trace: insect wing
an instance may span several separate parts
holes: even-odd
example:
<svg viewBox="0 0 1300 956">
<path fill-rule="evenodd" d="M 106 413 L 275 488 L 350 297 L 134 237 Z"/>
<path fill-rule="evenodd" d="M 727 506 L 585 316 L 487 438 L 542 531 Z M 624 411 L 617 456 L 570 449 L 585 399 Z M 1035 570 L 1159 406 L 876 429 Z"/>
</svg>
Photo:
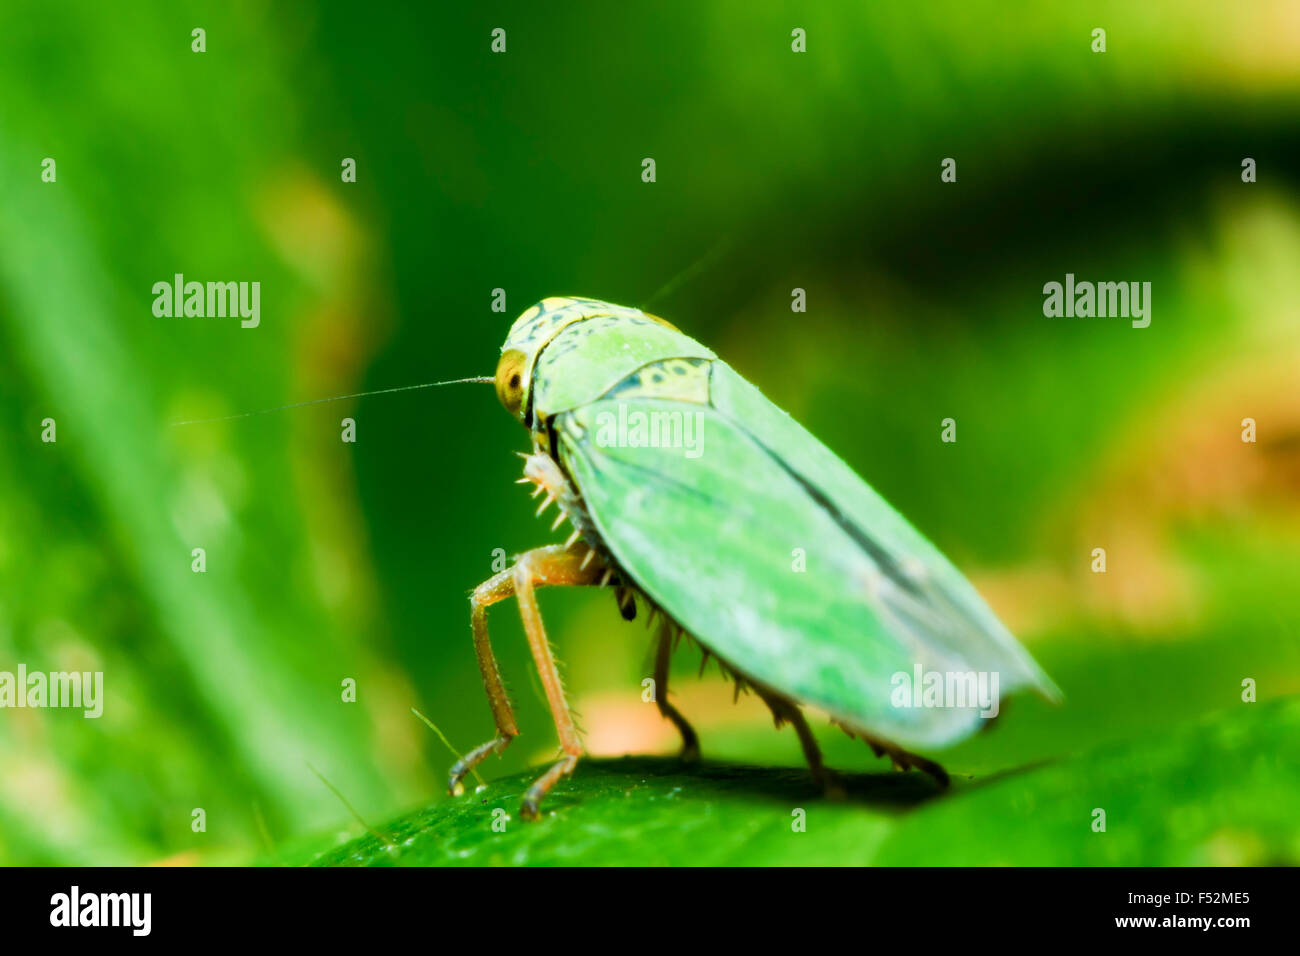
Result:
<svg viewBox="0 0 1300 956">
<path fill-rule="evenodd" d="M 888 590 L 886 595 L 894 604 L 896 613 L 910 615 L 909 607 L 943 621 L 927 629 L 927 641 L 976 665 L 977 669 L 1000 672 L 1002 690 L 1028 686 L 1053 702 L 1061 699 L 1060 691 L 997 617 L 962 573 L 928 540 L 842 460 L 725 363 L 715 362 L 711 371 L 710 396 L 712 405 L 730 420 L 739 423 L 779 459 L 790 464 L 840 515 L 843 525 L 853 529 L 855 538 L 866 538 L 865 546 L 893 567 L 895 579 L 903 578 L 914 586 Z"/>
<path fill-rule="evenodd" d="M 558 422 L 560 452 L 607 547 L 637 583 L 672 616 L 742 674 L 823 710 L 846 723 L 909 746 L 941 746 L 966 736 L 979 722 L 978 708 L 896 706 L 897 674 L 912 679 L 918 665 L 924 673 L 1003 670 L 1002 690 L 1030 681 L 1032 662 L 1012 639 L 1009 653 L 1000 640 L 974 639 L 968 633 L 980 627 L 963 608 L 964 594 L 952 597 L 940 588 L 946 573 L 910 587 L 898 575 L 909 556 L 931 572 L 952 567 L 830 452 L 721 362 L 714 362 L 712 405 L 646 398 L 606 399 L 569 411 Z M 637 432 L 637 412 L 671 422 L 673 416 L 692 415 L 697 447 L 655 447 Z M 885 543 L 865 546 L 850 528 L 884 506 Z M 853 497 L 835 463 L 867 493 Z M 801 571 L 797 548 L 803 550 L 807 567 Z"/>
</svg>

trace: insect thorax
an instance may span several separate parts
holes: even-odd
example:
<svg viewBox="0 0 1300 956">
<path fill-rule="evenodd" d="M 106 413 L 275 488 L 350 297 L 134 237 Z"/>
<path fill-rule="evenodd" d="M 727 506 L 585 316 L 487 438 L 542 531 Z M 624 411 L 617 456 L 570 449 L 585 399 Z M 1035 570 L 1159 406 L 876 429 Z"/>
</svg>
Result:
<svg viewBox="0 0 1300 956">
<path fill-rule="evenodd" d="M 660 390 L 657 397 L 699 402 L 708 400 L 704 372 L 714 353 L 679 331 L 652 317 L 625 312 L 615 315 L 597 315 L 575 321 L 564 327 L 535 357 L 530 382 L 530 399 L 537 421 L 543 421 L 556 414 L 587 405 L 609 395 L 617 387 L 631 388 L 634 381 L 644 390 L 656 385 Z"/>
</svg>

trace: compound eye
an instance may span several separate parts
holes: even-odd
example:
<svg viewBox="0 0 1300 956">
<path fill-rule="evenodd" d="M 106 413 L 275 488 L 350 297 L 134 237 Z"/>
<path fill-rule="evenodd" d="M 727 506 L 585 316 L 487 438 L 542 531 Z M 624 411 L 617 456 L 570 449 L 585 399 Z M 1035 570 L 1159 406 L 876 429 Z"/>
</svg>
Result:
<svg viewBox="0 0 1300 956">
<path fill-rule="evenodd" d="M 526 360 L 525 354 L 517 350 L 507 350 L 501 357 L 495 376 L 495 386 L 498 397 L 504 407 L 515 417 L 520 416 L 524 398 L 523 376 Z"/>
</svg>

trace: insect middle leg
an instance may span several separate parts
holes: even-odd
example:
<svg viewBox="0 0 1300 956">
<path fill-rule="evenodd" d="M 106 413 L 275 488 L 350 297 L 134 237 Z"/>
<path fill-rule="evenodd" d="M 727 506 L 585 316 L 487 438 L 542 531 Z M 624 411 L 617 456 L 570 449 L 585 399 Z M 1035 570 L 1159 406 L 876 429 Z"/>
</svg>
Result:
<svg viewBox="0 0 1300 956">
<path fill-rule="evenodd" d="M 524 629 L 552 712 L 564 757 L 545 772 L 525 793 L 521 809 L 524 818 L 535 819 L 541 799 L 559 779 L 573 771 L 583 748 L 566 701 L 560 676 L 542 623 L 535 596 L 535 587 L 546 585 L 589 585 L 599 583 L 606 569 L 602 562 L 588 562 L 590 566 L 584 569 L 585 554 L 571 552 L 562 545 L 538 548 L 523 554 L 512 568 L 500 573 L 476 588 L 471 600 L 471 619 L 476 653 L 498 733 L 494 739 L 472 750 L 452 768 L 448 789 L 454 796 L 463 792 L 463 777 L 487 755 L 501 752 L 519 734 L 489 641 L 486 622 L 486 608 L 513 595 L 517 598 Z"/>
<path fill-rule="evenodd" d="M 687 720 L 668 700 L 669 667 L 672 650 L 673 625 L 666 617 L 659 622 L 654 673 L 654 684 L 655 700 L 661 715 L 675 725 L 683 740 L 681 759 L 688 762 L 699 761 L 700 751 L 697 735 Z"/>
</svg>

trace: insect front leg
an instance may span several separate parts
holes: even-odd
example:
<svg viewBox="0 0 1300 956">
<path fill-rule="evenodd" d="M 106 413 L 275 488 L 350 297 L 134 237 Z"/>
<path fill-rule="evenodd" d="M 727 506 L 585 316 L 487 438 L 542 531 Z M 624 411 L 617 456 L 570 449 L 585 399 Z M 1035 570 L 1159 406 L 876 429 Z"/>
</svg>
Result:
<svg viewBox="0 0 1300 956">
<path fill-rule="evenodd" d="M 552 766 L 526 791 L 520 812 L 527 819 L 536 819 L 540 801 L 558 780 L 572 772 L 583 749 L 564 695 L 562 683 L 545 633 L 535 595 L 535 587 L 547 585 L 590 585 L 599 583 L 606 569 L 602 561 L 591 561 L 581 550 L 576 553 L 561 545 L 535 549 L 522 555 L 513 567 L 489 579 L 477 588 L 472 599 L 472 621 L 476 651 L 499 736 L 472 751 L 452 769 L 450 790 L 455 795 L 463 791 L 462 779 L 474 765 L 492 753 L 500 753 L 518 732 L 488 639 L 485 608 L 510 596 L 516 597 L 527 638 L 550 706 L 565 757 Z"/>
<path fill-rule="evenodd" d="M 697 735 L 689 723 L 683 716 L 668 700 L 669 667 L 672 650 L 672 637 L 673 627 L 666 617 L 659 622 L 654 673 L 655 700 L 661 715 L 675 725 L 683 740 L 681 759 L 690 762 L 699 761 L 700 751 Z"/>
<path fill-rule="evenodd" d="M 490 642 L 486 617 L 488 607 L 512 595 L 515 589 L 513 567 L 497 574 L 477 587 L 471 597 L 471 623 L 475 652 L 497 731 L 496 737 L 472 750 L 451 768 L 448 789 L 453 797 L 464 793 L 463 778 L 479 763 L 492 753 L 500 754 L 519 733 Z"/>
<path fill-rule="evenodd" d="M 561 545 L 535 549 L 524 554 L 513 568 L 516 594 L 522 621 L 565 755 L 535 781 L 525 793 L 520 812 L 525 819 L 535 820 L 539 815 L 539 803 L 559 779 L 572 773 L 583 751 L 580 739 L 565 697 L 563 686 L 545 631 L 535 597 L 535 587 L 543 585 L 593 585 L 605 578 L 603 566 L 594 561 L 585 569 L 581 566 L 588 561 Z"/>
</svg>

